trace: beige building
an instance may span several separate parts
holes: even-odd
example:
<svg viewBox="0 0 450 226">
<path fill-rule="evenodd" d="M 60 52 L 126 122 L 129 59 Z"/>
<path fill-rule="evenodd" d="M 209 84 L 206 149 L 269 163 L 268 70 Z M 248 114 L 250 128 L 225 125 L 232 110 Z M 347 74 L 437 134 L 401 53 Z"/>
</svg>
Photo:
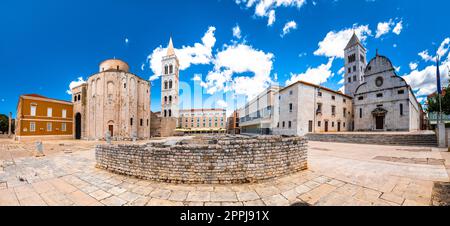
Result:
<svg viewBox="0 0 450 226">
<path fill-rule="evenodd" d="M 178 127 L 177 131 L 188 133 L 226 133 L 226 109 L 189 109 L 187 110 L 180 110 L 179 114 L 178 123 Z"/>
<path fill-rule="evenodd" d="M 115 59 L 111 59 L 100 63 L 99 72 L 89 77 L 86 83 L 72 89 L 75 121 L 74 134 L 74 139 L 104 139 L 107 131 L 109 131 L 114 140 L 128 140 L 134 137 L 138 139 L 146 139 L 150 138 L 150 120 L 151 116 L 150 105 L 150 82 L 134 74 L 130 73 L 128 64 L 120 60 Z"/>
<path fill-rule="evenodd" d="M 238 110 L 239 117 L 240 117 L 239 121 L 240 131 L 241 134 L 272 134 L 273 130 L 276 126 L 276 122 L 278 122 L 278 102 L 279 98 L 278 96 L 280 88 L 279 86 L 271 86 L 249 102 L 242 108 Z"/>
<path fill-rule="evenodd" d="M 308 133 L 329 132 L 343 132 L 352 130 L 352 98 L 339 92 L 327 88 L 301 81 L 297 82 L 284 88 L 279 91 L 279 119 L 276 123 L 274 134 L 287 135 L 295 135 L 302 136 Z"/>
</svg>

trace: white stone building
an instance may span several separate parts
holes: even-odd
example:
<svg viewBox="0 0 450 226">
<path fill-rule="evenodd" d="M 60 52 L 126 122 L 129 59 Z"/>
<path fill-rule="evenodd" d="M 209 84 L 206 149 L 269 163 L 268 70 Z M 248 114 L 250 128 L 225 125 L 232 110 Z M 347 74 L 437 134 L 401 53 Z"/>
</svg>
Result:
<svg viewBox="0 0 450 226">
<path fill-rule="evenodd" d="M 238 110 L 240 119 L 240 124 L 241 134 L 272 134 L 278 120 L 278 103 L 279 99 L 278 96 L 280 88 L 279 86 L 271 86 L 264 91 L 255 98 L 248 103 L 242 108 Z"/>
<path fill-rule="evenodd" d="M 329 132 L 339 132 L 350 131 L 352 126 L 352 98 L 339 92 L 323 87 L 301 81 L 299 81 L 284 88 L 279 91 L 279 119 L 276 123 L 276 127 L 273 134 L 284 135 L 293 135 L 302 136 L 308 133 Z"/>
<path fill-rule="evenodd" d="M 421 105 L 417 100 L 411 88 L 404 79 L 396 75 L 395 69 L 388 57 L 380 56 L 377 51 L 376 57 L 371 60 L 365 69 L 364 82 L 355 90 L 354 99 L 355 123 L 355 131 L 415 131 L 421 129 L 421 115 L 423 111 Z"/>
<path fill-rule="evenodd" d="M 173 45 L 172 38 L 170 38 L 166 56 L 162 60 L 162 66 L 161 87 L 161 99 L 161 111 L 162 117 L 167 118 L 179 118 L 179 61 L 175 53 Z"/>
<path fill-rule="evenodd" d="M 134 74 L 130 73 L 128 64 L 120 60 L 114 59 L 110 59 L 101 63 L 99 72 L 89 77 L 86 83 L 72 89 L 74 109 L 74 139 L 104 139 L 107 131 L 109 130 L 114 140 L 126 140 L 131 139 L 135 136 L 139 139 L 146 139 L 150 138 L 150 85 L 149 81 L 145 80 Z"/>
<path fill-rule="evenodd" d="M 345 84 L 345 94 L 350 95 L 348 96 L 354 97 L 355 90 L 364 82 L 364 71 L 366 67 L 367 63 L 366 54 L 366 50 L 355 33 L 354 33 L 352 37 L 346 47 L 344 51 L 345 61 L 345 78 L 344 76 Z"/>
</svg>

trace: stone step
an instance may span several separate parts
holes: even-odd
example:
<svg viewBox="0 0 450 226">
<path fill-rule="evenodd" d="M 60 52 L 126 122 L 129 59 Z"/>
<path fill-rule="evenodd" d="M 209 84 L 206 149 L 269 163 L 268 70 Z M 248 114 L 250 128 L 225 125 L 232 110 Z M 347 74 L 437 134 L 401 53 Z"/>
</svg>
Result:
<svg viewBox="0 0 450 226">
<path fill-rule="evenodd" d="M 307 134 L 306 136 L 309 140 L 313 141 L 332 142 L 353 143 L 368 144 L 389 145 L 410 146 L 418 146 L 437 147 L 437 137 L 432 134 L 416 135 L 418 134 L 381 134 L 377 133 L 369 134 L 347 134 Z"/>
</svg>

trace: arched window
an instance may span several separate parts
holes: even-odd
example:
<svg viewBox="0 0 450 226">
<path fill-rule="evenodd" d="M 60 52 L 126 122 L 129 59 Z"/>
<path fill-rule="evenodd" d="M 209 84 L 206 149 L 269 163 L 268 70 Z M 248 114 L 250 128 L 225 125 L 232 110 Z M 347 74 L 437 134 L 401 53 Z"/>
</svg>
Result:
<svg viewBox="0 0 450 226">
<path fill-rule="evenodd" d="M 172 96 L 169 96 L 169 102 L 172 102 Z"/>
<path fill-rule="evenodd" d="M 78 101 L 77 100 L 77 96 L 75 94 L 74 98 L 74 102 Z"/>
<path fill-rule="evenodd" d="M 169 82 L 169 89 L 172 89 L 173 85 L 173 83 L 171 79 Z"/>
<path fill-rule="evenodd" d="M 172 111 L 171 110 L 167 111 L 169 112 L 169 117 L 172 117 Z"/>
<path fill-rule="evenodd" d="M 168 89 L 168 82 L 166 80 L 164 83 L 164 89 Z"/>
<path fill-rule="evenodd" d="M 167 96 L 164 97 L 164 102 L 167 103 Z"/>
<path fill-rule="evenodd" d="M 167 117 L 167 110 L 164 110 L 164 117 Z"/>
<path fill-rule="evenodd" d="M 172 63 L 169 67 L 169 73 L 172 74 L 173 72 L 173 67 Z"/>
<path fill-rule="evenodd" d="M 164 72 L 164 74 L 168 74 L 168 67 L 169 66 L 165 65 Z"/>
<path fill-rule="evenodd" d="M 81 96 L 79 94 L 77 99 L 78 99 L 79 102 L 81 100 Z"/>
</svg>

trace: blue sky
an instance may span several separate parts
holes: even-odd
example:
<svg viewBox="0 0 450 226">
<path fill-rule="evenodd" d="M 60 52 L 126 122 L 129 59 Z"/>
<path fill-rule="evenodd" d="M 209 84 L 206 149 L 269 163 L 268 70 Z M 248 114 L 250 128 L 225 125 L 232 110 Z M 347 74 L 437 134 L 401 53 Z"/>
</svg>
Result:
<svg viewBox="0 0 450 226">
<path fill-rule="evenodd" d="M 155 75 L 160 69 L 157 62 L 172 35 L 183 69 L 180 75 L 184 103 L 181 107 L 225 107 L 231 110 L 253 96 L 269 84 L 278 83 L 283 86 L 288 82 L 300 79 L 320 84 L 336 90 L 342 88 L 340 71 L 344 62 L 340 55 L 343 41 L 355 30 L 367 47 L 369 60 L 375 55 L 376 49 L 383 55 L 388 56 L 398 68 L 398 75 L 405 77 L 422 101 L 424 96 L 435 90 L 435 63 L 431 57 L 438 49 L 442 59 L 441 68 L 444 83 L 448 83 L 447 68 L 450 64 L 448 49 L 450 42 L 450 25 L 448 21 L 450 1 L 438 0 L 419 1 L 393 0 L 270 0 L 264 2 L 240 0 L 195 0 L 147 1 L 141 0 L 51 1 L 47 0 L 35 1 L 8 0 L 0 2 L 0 58 L 1 66 L 0 113 L 15 112 L 18 98 L 21 94 L 36 93 L 53 98 L 70 100 L 71 96 L 67 94 L 70 83 L 81 77 L 85 80 L 98 71 L 98 64 L 105 59 L 116 57 L 129 63 L 132 72 L 146 79 L 152 79 L 152 111 L 160 111 L 160 79 Z"/>
</svg>

